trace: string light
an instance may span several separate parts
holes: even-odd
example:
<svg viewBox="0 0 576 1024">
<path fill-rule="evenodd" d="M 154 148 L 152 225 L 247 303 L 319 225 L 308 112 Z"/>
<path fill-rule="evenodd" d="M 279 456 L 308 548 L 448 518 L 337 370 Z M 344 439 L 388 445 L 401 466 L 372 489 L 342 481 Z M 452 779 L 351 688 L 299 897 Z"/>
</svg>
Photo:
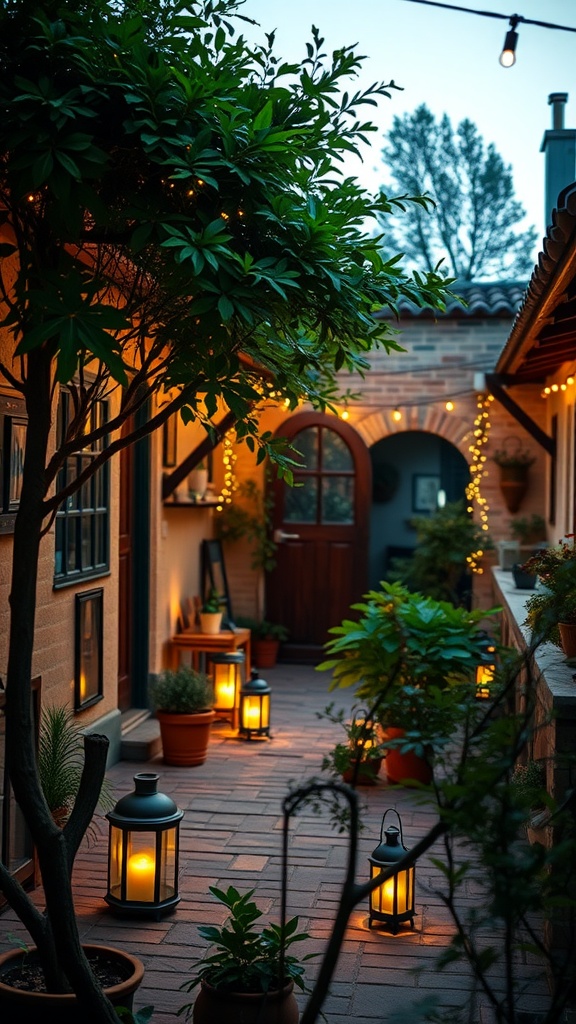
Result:
<svg viewBox="0 0 576 1024">
<path fill-rule="evenodd" d="M 237 458 L 233 442 L 233 434 L 229 432 L 224 435 L 222 457 L 224 472 L 224 480 L 221 495 L 221 503 L 217 507 L 218 512 L 223 511 L 223 506 L 231 504 L 233 494 L 237 489 L 237 485 L 235 471 L 235 465 Z"/>
<path fill-rule="evenodd" d="M 348 420 L 350 415 L 348 409 L 344 409 L 340 414 L 340 418 L 345 421 L 347 421 Z"/>
<path fill-rule="evenodd" d="M 450 400 L 446 401 L 445 406 L 446 411 L 451 412 L 454 410 L 455 406 L 454 402 Z"/>
<path fill-rule="evenodd" d="M 559 392 L 563 392 L 574 385 L 576 378 L 573 374 L 569 374 L 562 383 L 554 383 L 550 385 L 546 385 L 542 390 L 541 395 L 542 398 L 548 398 L 551 394 L 555 394 Z"/>
<path fill-rule="evenodd" d="M 396 422 L 397 422 L 401 421 L 402 417 L 402 413 L 398 407 L 395 407 L 392 413 L 392 419 Z"/>
<path fill-rule="evenodd" d="M 477 414 L 474 422 L 472 435 L 473 439 L 469 447 L 471 457 L 469 463 L 470 481 L 465 490 L 468 513 L 472 514 L 475 506 L 477 507 L 482 531 L 487 532 L 489 528 L 488 519 L 489 508 L 486 498 L 482 495 L 481 488 L 482 479 L 486 472 L 484 465 L 487 457 L 483 454 L 483 448 L 487 443 L 491 426 L 489 416 L 489 408 L 495 397 L 478 394 L 477 399 Z M 479 575 L 483 573 L 483 569 L 479 563 L 484 551 L 480 548 L 468 555 L 466 560 L 471 571 Z"/>
</svg>

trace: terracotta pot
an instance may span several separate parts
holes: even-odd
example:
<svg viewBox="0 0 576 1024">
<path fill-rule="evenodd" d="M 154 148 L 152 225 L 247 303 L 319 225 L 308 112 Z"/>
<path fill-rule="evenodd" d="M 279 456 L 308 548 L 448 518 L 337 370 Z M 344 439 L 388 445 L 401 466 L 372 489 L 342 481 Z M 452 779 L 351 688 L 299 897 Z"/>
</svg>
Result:
<svg viewBox="0 0 576 1024">
<path fill-rule="evenodd" d="M 360 763 L 355 784 L 358 785 L 375 785 L 382 763 L 383 758 L 374 758 L 368 761 Z M 342 779 L 345 783 L 352 784 L 354 780 L 354 766 L 352 763 L 351 767 L 342 774 Z"/>
<path fill-rule="evenodd" d="M 191 714 L 178 714 L 165 712 L 158 710 L 157 715 L 160 727 L 163 751 L 163 759 L 166 764 L 178 766 L 194 766 L 202 764 L 206 759 L 210 735 L 210 726 L 216 716 L 213 710 Z"/>
<path fill-rule="evenodd" d="M 199 612 L 201 633 L 214 635 L 219 633 L 220 631 L 222 619 L 222 612 Z"/>
<path fill-rule="evenodd" d="M 428 785 L 432 779 L 432 768 L 426 760 L 412 752 L 403 753 L 397 749 L 393 748 L 387 750 L 385 762 L 388 782 L 396 784 L 400 783 L 409 786 L 411 781 Z M 399 728 L 387 727 L 384 734 L 385 738 L 393 739 L 403 736 L 405 731 Z"/>
<path fill-rule="evenodd" d="M 259 669 L 263 669 L 272 668 L 276 665 L 280 646 L 280 642 L 275 639 L 260 638 L 252 640 L 252 659 L 255 665 Z"/>
<path fill-rule="evenodd" d="M 35 946 L 28 951 L 13 950 L 0 956 L 0 1020 L 8 1022 L 18 1022 L 18 1024 L 78 1024 L 83 1012 L 79 1009 L 77 998 L 74 994 L 54 994 L 42 992 L 30 992 L 12 987 L 2 979 L 4 974 L 25 958 L 34 956 Z M 86 944 L 82 947 L 89 956 L 100 951 L 107 957 L 121 965 L 126 977 L 121 983 L 105 989 L 106 994 L 114 1006 L 124 1006 L 131 1009 L 135 992 L 141 983 L 144 975 L 144 967 L 140 960 L 123 951 L 112 947 Z"/>
<path fill-rule="evenodd" d="M 203 981 L 194 1004 L 192 1020 L 194 1024 L 299 1024 L 299 1009 L 294 993 L 294 984 L 291 980 L 283 989 L 267 993 L 249 994 L 218 991 Z"/>
<path fill-rule="evenodd" d="M 558 625 L 562 647 L 563 651 L 567 658 L 572 658 L 576 657 L 576 623 L 564 623 L 560 622 Z"/>
</svg>

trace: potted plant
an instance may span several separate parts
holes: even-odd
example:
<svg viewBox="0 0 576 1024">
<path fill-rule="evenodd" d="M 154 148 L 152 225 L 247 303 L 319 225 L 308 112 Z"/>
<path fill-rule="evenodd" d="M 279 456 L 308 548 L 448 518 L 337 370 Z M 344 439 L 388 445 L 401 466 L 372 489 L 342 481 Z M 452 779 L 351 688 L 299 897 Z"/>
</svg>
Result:
<svg viewBox="0 0 576 1024">
<path fill-rule="evenodd" d="M 288 629 L 282 625 L 273 623 L 266 620 L 259 620 L 243 617 L 237 617 L 237 625 L 251 629 L 252 660 L 259 669 L 273 668 L 277 663 L 280 646 L 288 637 Z"/>
<path fill-rule="evenodd" d="M 180 766 L 194 766 L 202 764 L 206 759 L 210 734 L 210 726 L 214 719 L 212 684 L 208 676 L 182 665 L 178 670 L 167 670 L 155 677 L 150 684 L 150 698 L 160 725 L 164 761 L 168 764 Z"/>
<path fill-rule="evenodd" d="M 208 484 L 208 471 L 205 461 L 200 461 L 196 467 L 189 473 L 187 479 L 189 494 L 193 501 L 201 501 L 205 496 Z"/>
<path fill-rule="evenodd" d="M 269 924 L 256 930 L 255 925 L 263 915 L 251 898 L 255 890 L 240 894 L 232 885 L 225 891 L 212 886 L 208 888 L 214 897 L 229 910 L 229 916 L 222 927 L 212 925 L 199 927 L 199 933 L 216 948 L 198 961 L 196 976 L 181 987 L 189 993 L 199 984 L 200 990 L 194 1003 L 185 1004 L 177 1013 L 193 1019 L 194 1024 L 211 1024 L 215 1022 L 240 1021 L 244 1024 L 298 1024 L 299 1012 L 294 993 L 294 985 L 304 990 L 304 962 L 316 955 L 311 952 L 300 957 L 288 951 L 295 943 L 309 939 L 308 934 L 298 932 L 298 917 L 288 920 L 284 926 Z"/>
<path fill-rule="evenodd" d="M 55 822 L 59 827 L 64 827 L 69 818 L 79 790 L 83 765 L 83 733 L 75 723 L 73 713 L 69 707 L 57 705 L 48 705 L 42 709 L 40 722 L 38 752 L 38 769 L 40 781 L 44 795 Z M 114 806 L 113 789 L 108 779 L 104 778 L 100 791 L 97 807 L 103 814 Z M 87 831 L 88 836 L 94 836 L 94 827 L 90 825 Z"/>
<path fill-rule="evenodd" d="M 334 711 L 334 704 L 330 703 L 322 713 L 317 713 L 319 718 L 327 718 L 344 729 L 347 741 L 338 743 L 323 757 L 321 769 L 349 784 L 356 785 L 375 785 L 385 752 L 385 748 L 381 742 L 380 728 L 377 722 L 369 718 L 365 710 L 353 707 L 351 717 L 348 721 L 343 710 Z"/>
<path fill-rule="evenodd" d="M 222 611 L 222 601 L 216 590 L 212 587 L 202 605 L 199 613 L 201 633 L 216 634 L 220 632 L 223 612 Z"/>
<path fill-rule="evenodd" d="M 524 570 L 536 574 L 543 585 L 530 596 L 526 604 L 527 617 L 526 622 L 540 640 L 547 640 L 562 648 L 568 658 L 576 657 L 576 549 L 573 542 L 573 537 L 568 537 L 555 546 L 542 549 L 533 555 L 523 566 Z"/>
<path fill-rule="evenodd" d="M 503 448 L 497 450 L 492 454 L 491 458 L 499 468 L 500 476 L 500 488 L 509 512 L 514 513 L 518 511 L 528 488 L 528 476 L 530 466 L 535 462 L 536 458 L 528 449 L 524 448 L 520 439 L 515 436 L 505 438 Z"/>
<path fill-rule="evenodd" d="M 335 636 L 325 645 L 329 658 L 319 666 L 319 670 L 332 670 L 331 688 L 354 686 L 357 696 L 369 705 L 369 717 L 376 717 L 385 729 L 386 767 L 389 780 L 395 782 L 410 779 L 425 783 L 430 781 L 433 757 L 449 742 L 457 726 L 474 712 L 476 667 L 486 661 L 486 636 L 479 624 L 489 613 L 484 610 L 471 611 L 412 592 L 400 584 L 382 582 L 380 591 L 369 591 L 362 603 L 351 606 L 359 618 L 346 620 L 329 631 Z"/>
</svg>

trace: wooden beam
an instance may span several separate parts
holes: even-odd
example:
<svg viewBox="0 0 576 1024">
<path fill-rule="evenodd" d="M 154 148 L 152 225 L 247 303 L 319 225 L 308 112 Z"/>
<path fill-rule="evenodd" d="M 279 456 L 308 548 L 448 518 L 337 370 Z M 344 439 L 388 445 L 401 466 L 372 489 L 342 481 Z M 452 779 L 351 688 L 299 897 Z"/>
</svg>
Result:
<svg viewBox="0 0 576 1024">
<path fill-rule="evenodd" d="M 550 456 L 555 457 L 556 453 L 556 444 L 555 439 L 546 434 L 535 422 L 515 401 L 502 385 L 505 380 L 497 374 L 486 374 L 486 383 L 494 397 Z M 511 377 L 507 374 L 506 383 L 512 383 Z"/>
<path fill-rule="evenodd" d="M 213 439 L 208 434 L 205 439 L 186 457 L 182 463 L 169 474 L 165 474 L 162 481 L 162 500 L 166 500 L 189 473 L 220 443 L 227 431 L 233 427 L 237 417 L 233 412 L 228 412 L 221 422 L 214 426 L 217 438 Z"/>
</svg>

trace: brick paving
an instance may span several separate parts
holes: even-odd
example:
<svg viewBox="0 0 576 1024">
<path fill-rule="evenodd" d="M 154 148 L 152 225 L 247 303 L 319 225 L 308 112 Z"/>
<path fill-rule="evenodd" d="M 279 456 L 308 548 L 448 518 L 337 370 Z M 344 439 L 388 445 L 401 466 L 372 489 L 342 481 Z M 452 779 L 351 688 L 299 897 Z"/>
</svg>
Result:
<svg viewBox="0 0 576 1024">
<path fill-rule="evenodd" d="M 207 947 L 198 934 L 198 925 L 222 921 L 226 915 L 207 890 L 209 885 L 235 886 L 242 891 L 254 887 L 257 904 L 277 921 L 280 902 L 282 803 L 290 784 L 301 784 L 319 773 L 322 754 L 344 735 L 338 727 L 315 716 L 328 703 L 328 677 L 307 666 L 279 666 L 263 674 L 272 687 L 272 741 L 247 741 L 237 738 L 227 723 L 215 723 L 206 764 L 192 768 L 169 768 L 158 758 L 148 762 L 120 762 L 109 771 L 118 798 L 133 788 L 133 775 L 140 771 L 159 771 L 159 789 L 171 795 L 185 813 L 181 828 L 180 903 L 174 913 L 158 922 L 118 918 L 105 905 L 107 836 L 104 828 L 94 844 L 81 847 L 74 875 L 76 905 L 83 939 L 117 945 L 141 957 L 147 973 L 134 1005 L 154 1004 L 154 1024 L 182 1021 L 175 1013 L 188 998 L 178 987 L 192 974 L 194 959 Z M 428 857 L 417 868 L 415 929 L 403 929 L 397 936 L 367 927 L 367 906 L 358 906 L 352 915 L 324 1011 L 328 1024 L 406 1024 L 419 1018 L 410 1007 L 431 996 L 439 1001 L 442 1021 L 454 1021 L 458 1010 L 470 997 L 472 982 L 465 966 L 457 964 L 438 974 L 434 962 L 453 930 L 436 889 L 440 874 Z M 299 914 L 301 928 L 310 933 L 307 949 L 321 952 L 330 930 L 338 899 L 348 838 L 334 831 L 327 818 L 307 809 L 293 820 L 290 838 L 288 904 L 290 915 Z M 387 785 L 384 774 L 375 786 L 361 789 L 363 830 L 359 841 L 358 881 L 368 878 L 368 857 L 378 842 L 382 815 L 388 807 L 396 807 L 402 816 L 406 846 L 414 845 L 435 819 L 416 792 Z M 520 1003 L 534 1012 L 546 1004 L 546 990 L 538 966 L 525 962 L 526 992 Z M 0 949 L 9 948 L 22 929 L 10 910 L 0 918 Z M 471 1024 L 491 1024 L 491 1015 L 479 1000 L 465 1019 Z M 462 898 L 472 904 L 480 897 L 472 880 Z M 336 696 L 336 706 L 350 707 L 351 695 L 340 691 Z"/>
</svg>

